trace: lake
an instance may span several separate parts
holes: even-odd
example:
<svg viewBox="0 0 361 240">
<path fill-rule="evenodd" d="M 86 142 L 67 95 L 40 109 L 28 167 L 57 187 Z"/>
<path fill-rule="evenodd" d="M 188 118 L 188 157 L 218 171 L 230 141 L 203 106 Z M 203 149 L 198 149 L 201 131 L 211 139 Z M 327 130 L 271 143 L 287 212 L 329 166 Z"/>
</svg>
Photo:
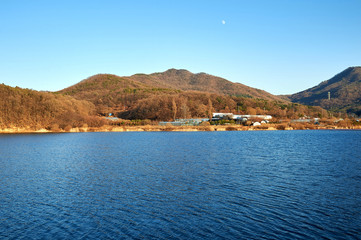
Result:
<svg viewBox="0 0 361 240">
<path fill-rule="evenodd" d="M 306 130 L 302 131 L 185 132 L 80 133 L 0 135 L 0 239 L 6 239 L 361 239 L 361 131 Z"/>
</svg>

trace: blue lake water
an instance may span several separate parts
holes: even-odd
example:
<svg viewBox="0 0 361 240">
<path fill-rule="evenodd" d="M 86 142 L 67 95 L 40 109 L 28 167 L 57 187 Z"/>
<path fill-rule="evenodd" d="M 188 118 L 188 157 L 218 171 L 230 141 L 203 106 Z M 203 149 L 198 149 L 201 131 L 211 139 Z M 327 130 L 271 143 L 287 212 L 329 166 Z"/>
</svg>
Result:
<svg viewBox="0 0 361 240">
<path fill-rule="evenodd" d="M 361 239 L 361 131 L 311 131 L 208 132 L 77 133 L 57 134 L 0 135 L 0 239 Z"/>
</svg>

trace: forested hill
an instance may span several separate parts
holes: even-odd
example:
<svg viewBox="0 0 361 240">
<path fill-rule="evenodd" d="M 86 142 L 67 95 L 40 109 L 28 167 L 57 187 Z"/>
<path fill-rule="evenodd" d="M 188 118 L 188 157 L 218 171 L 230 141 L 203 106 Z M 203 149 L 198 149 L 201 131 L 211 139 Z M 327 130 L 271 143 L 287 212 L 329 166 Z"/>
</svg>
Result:
<svg viewBox="0 0 361 240">
<path fill-rule="evenodd" d="M 304 115 L 315 116 L 319 116 L 322 110 L 318 108 L 310 108 L 285 101 L 264 99 L 250 96 L 238 95 L 238 96 L 216 93 L 209 91 L 195 91 L 189 77 L 184 77 L 185 86 L 178 90 L 175 86 L 180 83 L 182 77 L 171 78 L 173 74 L 194 76 L 186 70 L 170 70 L 163 74 L 145 75 L 140 74 L 129 77 L 121 77 L 110 74 L 101 74 L 95 75 L 59 92 L 65 95 L 69 95 L 77 99 L 91 101 L 96 107 L 97 113 L 101 115 L 112 113 L 121 118 L 130 119 L 170 120 L 178 118 L 192 118 L 199 117 L 204 118 L 209 117 L 212 112 L 228 112 L 248 114 L 270 114 L 276 117 L 293 118 L 297 118 Z M 167 84 L 161 78 L 166 78 L 169 83 L 172 79 L 176 79 L 173 84 Z M 201 86 L 200 81 L 195 78 L 196 86 Z M 192 90 L 182 90 L 188 88 Z"/>
<path fill-rule="evenodd" d="M 111 112 L 118 112 L 126 110 L 133 107 L 139 101 L 153 97 L 179 93 L 179 90 L 150 86 L 146 84 L 132 80 L 126 77 L 121 77 L 110 74 L 97 74 L 86 79 L 72 86 L 62 90 L 59 93 L 72 96 L 80 100 L 86 100 L 92 102 L 97 108 L 97 112 L 103 114 Z"/>
<path fill-rule="evenodd" d="M 16 87 L 11 87 L 0 83 L 0 128 L 17 127 L 28 127 L 32 129 L 49 128 L 55 128 L 78 127 L 87 124 L 97 126 L 100 121 L 95 115 L 95 106 L 91 102 L 78 100 L 71 97 L 47 92 L 42 92 Z"/>
<path fill-rule="evenodd" d="M 242 97 L 258 98 L 268 100 L 281 100 L 276 96 L 271 94 L 263 90 L 258 89 L 247 86 L 240 83 L 234 83 L 223 78 L 211 75 L 204 73 L 200 73 L 194 74 L 186 70 L 170 69 L 164 72 L 149 74 L 137 74 L 128 78 L 130 79 L 150 85 L 154 86 L 184 90 L 193 90 L 224 95 L 228 95 Z"/>
<path fill-rule="evenodd" d="M 361 116 L 361 67 L 350 67 L 326 81 L 322 82 L 316 86 L 301 92 L 287 96 L 291 101 L 303 104 L 317 106 L 321 106 L 322 108 L 329 109 L 337 111 L 342 111 L 350 113 L 354 113 Z M 328 91 L 330 94 L 330 99 L 328 99 Z"/>
<path fill-rule="evenodd" d="M 161 73 L 145 74 L 136 74 L 129 77 L 122 77 L 111 74 L 98 74 L 90 77 L 72 86 L 58 92 L 60 93 L 70 95 L 78 99 L 90 101 L 97 106 L 98 112 L 104 114 L 108 112 L 119 112 L 131 109 L 140 101 L 146 101 L 152 98 L 162 98 L 166 96 L 179 97 L 183 94 L 197 96 L 214 94 L 218 95 L 222 98 L 229 97 L 237 97 L 258 100 L 288 102 L 264 91 L 246 86 L 239 83 L 233 83 L 225 79 L 202 73 L 194 74 L 186 70 L 181 70 L 171 69 Z"/>
<path fill-rule="evenodd" d="M 248 87 L 238 83 L 233 83 L 225 79 L 203 73 L 193 74 L 186 70 L 171 69 L 164 72 L 146 75 L 138 74 L 128 77 L 121 77 L 110 74 L 101 74 L 95 75 L 58 92 L 41 92 L 17 87 L 15 88 L 0 84 L 0 128 L 14 127 L 47 128 L 61 128 L 78 127 L 86 124 L 90 126 L 98 126 L 104 124 L 104 118 L 99 117 L 112 113 L 116 116 L 125 119 L 147 119 L 159 121 L 181 118 L 207 118 L 214 112 L 229 112 L 243 114 L 269 114 L 276 118 L 283 119 L 296 119 L 303 116 L 316 117 L 328 117 L 327 112 L 319 107 L 311 107 L 283 100 L 264 91 Z M 316 87 L 288 97 L 296 102 L 318 105 L 325 107 L 345 106 L 349 109 L 360 109 L 360 67 L 348 69 Z M 323 99 L 329 90 L 331 94 L 331 100 L 327 102 Z"/>
</svg>

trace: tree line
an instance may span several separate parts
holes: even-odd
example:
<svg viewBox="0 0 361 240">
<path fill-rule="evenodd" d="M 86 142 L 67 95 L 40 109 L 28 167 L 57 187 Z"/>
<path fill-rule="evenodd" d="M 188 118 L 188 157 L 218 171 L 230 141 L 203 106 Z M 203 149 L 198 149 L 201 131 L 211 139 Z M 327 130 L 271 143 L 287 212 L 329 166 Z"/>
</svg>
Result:
<svg viewBox="0 0 361 240">
<path fill-rule="evenodd" d="M 17 87 L 14 88 L 0 83 L 0 128 L 17 127 L 29 127 L 33 129 L 46 128 L 50 128 L 56 125 L 63 129 L 67 126 L 72 127 L 79 127 L 85 124 L 92 126 L 95 126 L 103 124 L 101 118 L 96 117 L 96 106 L 90 102 L 82 100 L 77 100 L 69 96 L 46 92 L 40 92 L 28 89 L 24 89 Z"/>
</svg>

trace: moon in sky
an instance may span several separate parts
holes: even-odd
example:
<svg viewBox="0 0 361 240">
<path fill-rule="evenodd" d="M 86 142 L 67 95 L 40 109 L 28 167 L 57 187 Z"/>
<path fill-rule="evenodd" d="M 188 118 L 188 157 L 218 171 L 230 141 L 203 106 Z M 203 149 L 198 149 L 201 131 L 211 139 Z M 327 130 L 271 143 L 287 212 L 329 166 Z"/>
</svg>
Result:
<svg viewBox="0 0 361 240">
<path fill-rule="evenodd" d="M 222 24 L 224 25 L 226 23 L 225 20 L 222 20 Z"/>
</svg>

